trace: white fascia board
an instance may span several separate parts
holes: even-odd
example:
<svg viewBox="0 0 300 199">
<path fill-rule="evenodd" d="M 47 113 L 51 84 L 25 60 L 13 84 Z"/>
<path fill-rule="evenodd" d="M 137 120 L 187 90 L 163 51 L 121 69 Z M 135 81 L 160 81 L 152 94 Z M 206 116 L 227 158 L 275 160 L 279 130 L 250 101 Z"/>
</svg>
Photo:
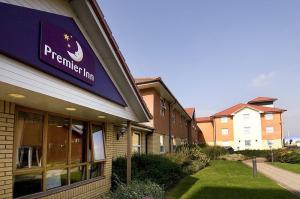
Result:
<svg viewBox="0 0 300 199">
<path fill-rule="evenodd" d="M 134 121 L 138 121 L 138 119 L 129 107 L 124 107 L 89 92 L 85 90 L 72 85 L 64 81 L 49 75 L 24 64 L 20 62 L 14 60 L 3 55 L 0 55 L 0 81 L 8 84 L 29 90 L 59 99 L 68 102 L 76 104 L 106 113 L 112 115 Z"/>
</svg>

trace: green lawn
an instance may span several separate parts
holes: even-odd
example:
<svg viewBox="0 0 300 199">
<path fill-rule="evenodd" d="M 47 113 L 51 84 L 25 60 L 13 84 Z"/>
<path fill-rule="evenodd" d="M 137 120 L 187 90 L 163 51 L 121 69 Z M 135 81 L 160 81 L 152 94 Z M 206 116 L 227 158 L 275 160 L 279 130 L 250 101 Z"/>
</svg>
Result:
<svg viewBox="0 0 300 199">
<path fill-rule="evenodd" d="M 166 199 L 228 199 L 226 198 L 235 199 L 273 199 L 277 198 L 284 199 L 295 199 L 299 198 L 282 188 L 274 182 L 260 174 L 255 178 L 252 177 L 252 170 L 241 162 L 227 161 L 219 160 L 217 161 L 211 161 L 210 166 L 193 175 L 187 177 L 182 180 L 173 188 L 166 193 Z"/>
<path fill-rule="evenodd" d="M 296 173 L 300 174 L 300 164 L 293 164 L 287 163 L 273 162 L 275 163 L 270 163 L 270 164 L 279 168 L 280 168 Z"/>
</svg>

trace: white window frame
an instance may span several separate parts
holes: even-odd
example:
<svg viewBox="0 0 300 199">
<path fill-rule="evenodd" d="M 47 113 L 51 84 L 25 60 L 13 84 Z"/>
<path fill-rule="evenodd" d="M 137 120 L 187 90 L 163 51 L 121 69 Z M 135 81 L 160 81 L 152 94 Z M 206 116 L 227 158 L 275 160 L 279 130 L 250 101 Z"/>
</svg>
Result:
<svg viewBox="0 0 300 199">
<path fill-rule="evenodd" d="M 274 127 L 272 126 L 267 126 L 266 129 L 266 133 L 274 133 Z M 271 129 L 272 129 L 272 130 L 271 131 Z"/>
<path fill-rule="evenodd" d="M 165 153 L 164 139 L 164 135 L 160 135 L 160 140 L 159 138 L 160 142 L 160 153 Z"/>
<path fill-rule="evenodd" d="M 141 153 L 141 139 L 142 137 L 140 132 L 133 132 L 132 135 L 137 134 L 139 137 L 139 144 L 140 142 L 139 146 L 138 144 L 132 144 L 132 151 L 140 154 Z M 139 149 L 137 151 L 133 150 L 135 149 Z M 133 140 L 133 135 L 132 138 Z"/>
<path fill-rule="evenodd" d="M 228 128 L 222 128 L 221 130 L 221 134 L 224 135 L 228 135 L 229 133 L 229 132 Z"/>
<path fill-rule="evenodd" d="M 222 117 L 221 118 L 221 123 L 227 123 L 228 121 L 228 117 L 224 116 Z"/>
<path fill-rule="evenodd" d="M 160 114 L 161 116 L 165 116 L 167 108 L 166 105 L 166 100 L 164 98 L 160 98 Z"/>
<path fill-rule="evenodd" d="M 273 120 L 273 114 L 271 113 L 266 113 L 265 115 L 265 119 L 268 120 Z"/>
<path fill-rule="evenodd" d="M 249 113 L 245 113 L 244 115 L 243 113 L 243 120 L 245 121 L 249 121 L 250 117 L 250 114 Z"/>
<path fill-rule="evenodd" d="M 245 126 L 244 129 L 244 134 L 248 135 L 251 134 L 251 127 L 249 126 Z"/>
</svg>

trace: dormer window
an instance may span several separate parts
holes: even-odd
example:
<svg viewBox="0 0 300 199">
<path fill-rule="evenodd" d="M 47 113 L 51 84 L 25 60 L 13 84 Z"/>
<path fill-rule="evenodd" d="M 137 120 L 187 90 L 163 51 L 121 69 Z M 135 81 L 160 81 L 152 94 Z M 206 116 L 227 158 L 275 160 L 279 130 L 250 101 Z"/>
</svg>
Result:
<svg viewBox="0 0 300 199">
<path fill-rule="evenodd" d="M 160 114 L 161 116 L 165 116 L 167 107 L 166 106 L 166 100 L 164 98 L 160 98 Z"/>
</svg>

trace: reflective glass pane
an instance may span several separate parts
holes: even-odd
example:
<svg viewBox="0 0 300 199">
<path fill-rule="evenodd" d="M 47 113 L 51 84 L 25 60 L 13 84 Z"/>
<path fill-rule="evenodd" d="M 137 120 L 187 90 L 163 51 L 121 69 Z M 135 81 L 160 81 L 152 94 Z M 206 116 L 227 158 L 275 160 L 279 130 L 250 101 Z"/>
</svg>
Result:
<svg viewBox="0 0 300 199">
<path fill-rule="evenodd" d="M 99 126 L 93 125 L 92 130 L 92 142 L 93 148 L 92 146 L 94 156 L 94 160 L 96 161 L 103 160 L 105 159 L 104 142 L 104 138 L 102 128 Z"/>
<path fill-rule="evenodd" d="M 68 181 L 67 174 L 67 169 L 54 169 L 56 170 L 51 170 L 47 171 L 46 178 L 46 186 L 47 190 L 53 188 L 62 186 L 67 185 Z"/>
<path fill-rule="evenodd" d="M 71 177 L 70 180 L 71 184 L 74 183 L 79 182 L 85 180 L 86 180 L 86 166 L 79 166 L 81 167 L 77 167 L 71 168 L 70 173 Z"/>
<path fill-rule="evenodd" d="M 43 116 L 39 114 L 19 111 L 16 123 L 17 126 L 14 140 L 16 144 L 16 148 L 17 152 L 16 157 L 16 164 L 17 168 L 28 168 L 41 167 L 42 147 L 42 143 L 43 121 Z"/>
<path fill-rule="evenodd" d="M 93 178 L 102 176 L 103 172 L 103 169 L 104 163 L 95 163 L 91 165 L 90 174 L 90 178 Z"/>
<path fill-rule="evenodd" d="M 32 174 L 15 175 L 14 178 L 14 198 L 40 192 L 42 191 L 42 174 L 40 173 L 30 173 Z"/>
<path fill-rule="evenodd" d="M 69 120 L 61 117 L 53 116 L 49 116 L 48 130 L 47 139 L 47 166 L 54 166 L 62 164 L 67 164 L 68 150 L 68 144 L 69 124 Z"/>
<path fill-rule="evenodd" d="M 132 145 L 140 145 L 140 133 L 133 133 L 132 136 Z"/>
<path fill-rule="evenodd" d="M 71 149 L 71 159 L 72 163 L 77 163 L 86 162 L 87 160 L 86 156 L 87 138 L 87 124 L 83 122 L 77 121 L 73 121 L 72 126 L 72 130 Z"/>
</svg>

